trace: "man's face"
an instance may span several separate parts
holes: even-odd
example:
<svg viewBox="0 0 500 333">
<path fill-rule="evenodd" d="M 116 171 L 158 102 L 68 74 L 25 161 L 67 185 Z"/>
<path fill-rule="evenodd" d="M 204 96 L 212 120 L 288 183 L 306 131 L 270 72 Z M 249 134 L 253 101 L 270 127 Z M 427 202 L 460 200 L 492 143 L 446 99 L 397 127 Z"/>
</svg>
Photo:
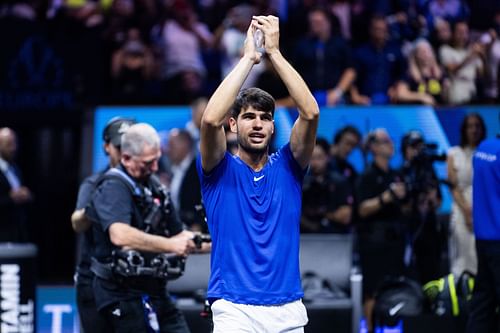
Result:
<svg viewBox="0 0 500 333">
<path fill-rule="evenodd" d="M 327 169 L 328 163 L 328 156 L 327 154 L 320 146 L 316 145 L 314 149 L 311 157 L 310 164 L 311 172 L 316 175 L 320 174 L 324 174 Z"/>
<path fill-rule="evenodd" d="M 377 156 L 383 157 L 387 159 L 389 159 L 393 156 L 394 152 L 394 145 L 392 140 L 388 134 L 385 132 L 381 131 L 376 134 L 376 139 L 374 143 L 373 144 L 374 154 Z"/>
<path fill-rule="evenodd" d="M 423 142 L 419 142 L 411 145 L 408 145 L 405 149 L 405 154 L 404 159 L 408 161 L 413 161 L 417 155 L 418 156 L 421 153 L 424 147 L 424 143 Z"/>
<path fill-rule="evenodd" d="M 13 132 L 8 130 L 5 130 L 0 133 L 0 156 L 5 160 L 8 162 L 12 162 L 14 160 L 17 150 L 17 140 L 16 136 Z"/>
<path fill-rule="evenodd" d="M 388 30 L 386 22 L 384 20 L 376 19 L 371 22 L 371 27 L 370 34 L 373 42 L 378 45 L 384 45 L 388 37 Z"/>
<path fill-rule="evenodd" d="M 169 158 L 173 164 L 180 164 L 188 155 L 191 151 L 190 143 L 185 140 L 177 134 L 174 134 L 169 137 L 167 150 L 167 154 Z"/>
<path fill-rule="evenodd" d="M 274 131 L 274 122 L 272 114 L 269 112 L 259 111 L 250 106 L 239 114 L 237 120 L 230 118 L 231 131 L 236 132 L 239 146 L 244 150 L 250 153 L 262 153 L 267 151 Z"/>
<path fill-rule="evenodd" d="M 469 29 L 467 24 L 463 22 L 456 24 L 454 34 L 455 43 L 459 46 L 463 46 L 464 45 L 468 42 L 469 38 Z"/>
<path fill-rule="evenodd" d="M 154 173 L 158 171 L 158 162 L 161 156 L 161 152 L 159 147 L 145 146 L 140 155 L 134 156 L 124 153 L 122 155 L 122 162 L 126 169 L 129 174 L 134 178 L 140 180 L 146 180 Z"/>
<path fill-rule="evenodd" d="M 351 133 L 347 132 L 341 138 L 337 145 L 337 156 L 343 159 L 347 159 L 347 158 L 352 151 L 359 143 L 358 137 L 355 135 Z"/>
<path fill-rule="evenodd" d="M 329 33 L 330 29 L 331 29 L 330 24 L 330 23 L 323 12 L 319 11 L 313 11 L 313 12 L 309 14 L 309 24 L 311 33 L 315 36 L 321 36 Z"/>
</svg>

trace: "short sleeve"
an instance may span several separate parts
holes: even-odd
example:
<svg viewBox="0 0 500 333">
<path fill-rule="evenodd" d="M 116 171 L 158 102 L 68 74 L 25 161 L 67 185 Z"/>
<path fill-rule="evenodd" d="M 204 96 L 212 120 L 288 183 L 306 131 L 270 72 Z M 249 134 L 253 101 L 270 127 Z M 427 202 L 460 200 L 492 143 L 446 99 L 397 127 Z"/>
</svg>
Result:
<svg viewBox="0 0 500 333">
<path fill-rule="evenodd" d="M 94 190 L 95 184 L 100 174 L 96 174 L 88 177 L 84 179 L 79 188 L 77 200 L 75 210 L 83 209 L 90 203 L 92 194 Z"/>
<path fill-rule="evenodd" d="M 92 200 L 103 231 L 107 231 L 110 225 L 117 222 L 125 223 L 130 225 L 132 221 L 134 203 L 131 191 L 123 182 L 117 179 L 110 179 L 104 181 L 96 190 Z"/>
</svg>

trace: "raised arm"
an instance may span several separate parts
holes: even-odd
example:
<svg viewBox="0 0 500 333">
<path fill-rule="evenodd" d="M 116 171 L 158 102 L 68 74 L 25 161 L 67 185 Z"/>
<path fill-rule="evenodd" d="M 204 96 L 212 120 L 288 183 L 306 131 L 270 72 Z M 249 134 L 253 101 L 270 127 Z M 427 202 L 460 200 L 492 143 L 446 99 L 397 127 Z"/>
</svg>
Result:
<svg viewBox="0 0 500 333">
<path fill-rule="evenodd" d="M 299 115 L 292 129 L 290 140 L 290 146 L 295 159 L 304 168 L 308 165 L 315 143 L 317 129 L 319 117 L 319 109 L 316 101 L 306 84 L 299 74 L 283 56 L 279 49 L 279 19 L 274 16 L 254 16 L 255 26 L 263 31 L 265 40 L 265 50 L 270 60 L 278 74 L 286 86 L 298 109 Z"/>
<path fill-rule="evenodd" d="M 244 54 L 238 63 L 229 74 L 222 82 L 210 99 L 203 115 L 200 132 L 200 148 L 203 170 L 207 172 L 213 169 L 222 159 L 226 150 L 226 141 L 223 126 L 227 115 L 236 98 L 236 97 L 254 64 L 259 62 L 261 55 L 256 51 L 253 40 L 253 32 L 255 28 L 251 24 L 247 31 L 247 37 L 245 41 Z"/>
</svg>

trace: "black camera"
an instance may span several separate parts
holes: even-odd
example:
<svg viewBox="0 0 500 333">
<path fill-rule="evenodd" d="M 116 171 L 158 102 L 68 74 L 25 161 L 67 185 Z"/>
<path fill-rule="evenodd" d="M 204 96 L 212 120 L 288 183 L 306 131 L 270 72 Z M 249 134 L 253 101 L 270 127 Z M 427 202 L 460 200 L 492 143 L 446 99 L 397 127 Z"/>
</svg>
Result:
<svg viewBox="0 0 500 333">
<path fill-rule="evenodd" d="M 420 132 L 415 131 L 411 131 L 402 138 L 402 153 L 405 158 L 408 147 L 412 147 L 415 151 L 413 155 L 407 159 L 402 170 L 407 192 L 409 196 L 416 195 L 427 192 L 438 187 L 439 181 L 434 171 L 433 163 L 437 161 L 446 161 L 446 154 L 442 154 L 438 153 L 438 145 L 434 143 L 426 143 Z"/>
</svg>

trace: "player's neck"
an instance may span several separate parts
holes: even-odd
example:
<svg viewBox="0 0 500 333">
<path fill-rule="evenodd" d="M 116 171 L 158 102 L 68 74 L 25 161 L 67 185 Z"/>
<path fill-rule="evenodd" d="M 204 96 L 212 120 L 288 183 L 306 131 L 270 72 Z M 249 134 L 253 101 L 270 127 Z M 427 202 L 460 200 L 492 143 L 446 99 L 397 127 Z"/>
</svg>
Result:
<svg viewBox="0 0 500 333">
<path fill-rule="evenodd" d="M 255 153 L 257 152 L 248 152 L 243 149 L 240 148 L 237 153 L 236 155 L 246 164 L 255 171 L 259 171 L 264 167 L 267 162 L 268 158 L 268 154 L 267 150 L 263 152 Z"/>
</svg>

